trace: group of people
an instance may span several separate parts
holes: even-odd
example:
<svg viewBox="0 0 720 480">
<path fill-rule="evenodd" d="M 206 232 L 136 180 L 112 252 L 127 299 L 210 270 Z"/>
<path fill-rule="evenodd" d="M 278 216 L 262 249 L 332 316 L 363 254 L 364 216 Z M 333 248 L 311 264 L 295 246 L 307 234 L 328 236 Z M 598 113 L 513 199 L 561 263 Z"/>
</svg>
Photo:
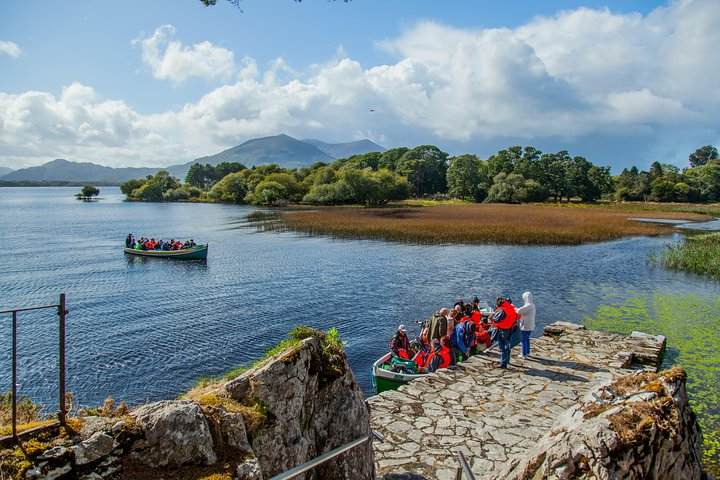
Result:
<svg viewBox="0 0 720 480">
<path fill-rule="evenodd" d="M 514 329 L 519 328 L 521 332 L 521 358 L 526 358 L 530 353 L 530 336 L 535 327 L 535 306 L 531 292 L 525 292 L 522 296 L 524 304 L 520 307 L 514 306 L 509 298 L 501 297 L 496 298 L 496 309 L 489 316 L 480 311 L 478 297 L 473 298 L 472 303 L 466 303 L 461 299 L 451 308 L 442 308 L 432 316 L 423 329 L 419 338 L 420 344 L 412 348 L 405 325 L 400 325 L 390 342 L 390 350 L 398 357 L 414 361 L 418 366 L 420 372 L 428 373 L 457 363 L 489 348 L 496 341 L 501 355 L 498 368 L 506 368 L 510 362 L 511 340 Z"/>
<path fill-rule="evenodd" d="M 142 237 L 138 240 L 130 233 L 129 233 L 125 241 L 126 248 L 131 248 L 137 250 L 165 250 L 163 251 L 180 250 L 190 248 L 196 245 L 192 239 L 184 242 L 176 241 L 174 238 L 169 241 L 165 241 L 161 239 L 148 238 Z"/>
</svg>

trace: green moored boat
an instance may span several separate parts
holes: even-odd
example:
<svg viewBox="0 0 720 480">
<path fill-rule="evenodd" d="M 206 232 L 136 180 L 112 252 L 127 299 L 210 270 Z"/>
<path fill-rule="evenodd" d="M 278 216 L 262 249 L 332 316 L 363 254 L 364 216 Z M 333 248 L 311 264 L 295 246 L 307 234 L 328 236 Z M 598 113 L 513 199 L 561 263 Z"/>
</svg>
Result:
<svg viewBox="0 0 720 480">
<path fill-rule="evenodd" d="M 184 260 L 203 260 L 207 259 L 208 245 L 197 245 L 193 247 L 177 250 L 138 250 L 125 247 L 123 251 L 127 254 L 145 257 L 160 258 L 166 258 Z"/>
<path fill-rule="evenodd" d="M 391 351 L 376 361 L 373 365 L 372 370 L 372 379 L 378 394 L 390 390 L 395 390 L 401 386 L 415 379 L 425 377 L 429 374 L 421 373 L 410 373 L 414 370 L 402 368 L 402 366 L 392 362 L 394 355 Z"/>
</svg>

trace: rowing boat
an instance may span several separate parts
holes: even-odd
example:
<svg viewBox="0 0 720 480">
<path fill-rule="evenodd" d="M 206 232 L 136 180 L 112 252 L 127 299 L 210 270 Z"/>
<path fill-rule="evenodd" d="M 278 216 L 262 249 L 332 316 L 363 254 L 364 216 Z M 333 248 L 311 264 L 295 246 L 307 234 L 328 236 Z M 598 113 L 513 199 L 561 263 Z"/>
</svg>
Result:
<svg viewBox="0 0 720 480">
<path fill-rule="evenodd" d="M 196 245 L 196 246 L 179 250 L 138 250 L 125 247 L 123 251 L 127 254 L 146 257 L 161 258 L 167 258 L 185 260 L 204 260 L 207 258 L 208 244 L 204 245 Z"/>
<path fill-rule="evenodd" d="M 373 365 L 372 370 L 372 379 L 378 394 L 388 390 L 394 390 L 411 381 L 418 378 L 426 377 L 429 374 L 411 373 L 411 370 L 404 369 L 399 365 L 391 363 L 394 353 L 390 352 L 379 358 Z"/>
</svg>

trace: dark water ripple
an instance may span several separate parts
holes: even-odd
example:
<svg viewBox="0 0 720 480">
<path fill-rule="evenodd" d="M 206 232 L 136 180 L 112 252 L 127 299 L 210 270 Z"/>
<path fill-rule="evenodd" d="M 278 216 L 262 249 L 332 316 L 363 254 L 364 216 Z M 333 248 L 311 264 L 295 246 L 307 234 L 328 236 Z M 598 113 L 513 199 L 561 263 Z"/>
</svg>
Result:
<svg viewBox="0 0 720 480">
<path fill-rule="evenodd" d="M 103 201 L 87 203 L 74 200 L 74 188 L 0 188 L 0 241 L 7 247 L 0 257 L 0 309 L 55 303 L 60 292 L 66 292 L 69 311 L 67 333 L 67 387 L 82 406 L 99 406 L 107 395 L 130 404 L 179 396 L 202 377 L 216 375 L 251 362 L 282 340 L 293 327 L 303 324 L 326 330 L 335 326 L 347 343 L 346 347 L 352 367 L 365 393 L 371 394 L 369 370 L 372 362 L 384 352 L 396 325 L 428 318 L 434 310 L 461 297 L 468 299 L 475 295 L 490 302 L 501 293 L 519 301 L 522 291 L 532 290 L 538 302 L 539 328 L 556 320 L 579 321 L 610 296 L 648 292 L 719 294 L 718 284 L 698 277 L 670 272 L 648 265 L 647 254 L 659 250 L 676 237 L 624 239 L 614 242 L 573 247 L 441 246 L 403 245 L 369 241 L 343 241 L 285 233 L 259 233 L 248 227 L 247 216 L 253 208 L 202 204 L 149 204 L 124 202 L 117 188 L 101 187 Z M 53 311 L 20 313 L 19 378 L 21 393 L 52 406 L 57 405 L 57 318 Z M 121 245 L 128 232 L 157 237 L 188 239 L 210 244 L 208 262 L 171 262 L 123 256 Z M 0 390 L 10 390 L 10 315 L 0 317 Z"/>
</svg>

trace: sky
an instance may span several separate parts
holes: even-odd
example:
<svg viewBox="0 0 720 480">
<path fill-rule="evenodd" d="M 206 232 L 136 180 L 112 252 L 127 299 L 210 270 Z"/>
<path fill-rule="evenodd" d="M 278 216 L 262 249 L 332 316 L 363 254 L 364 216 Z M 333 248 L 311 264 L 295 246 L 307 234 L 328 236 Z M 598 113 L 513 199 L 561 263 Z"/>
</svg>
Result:
<svg viewBox="0 0 720 480">
<path fill-rule="evenodd" d="M 720 0 L 497 1 L 493 0 L 335 0 L 240 0 L 240 10 L 224 0 L 209 8 L 197 0 L 40 0 L 0 1 L 0 166 L 15 169 L 39 165 L 57 158 L 116 167 L 164 167 L 211 155 L 254 138 L 281 134 L 333 143 L 368 139 L 386 148 L 435 145 L 451 155 L 474 154 L 483 159 L 513 145 L 532 146 L 550 154 L 563 150 L 618 172 L 633 165 L 646 170 L 653 161 L 688 167 L 688 155 L 700 146 L 720 144 Z"/>
</svg>

